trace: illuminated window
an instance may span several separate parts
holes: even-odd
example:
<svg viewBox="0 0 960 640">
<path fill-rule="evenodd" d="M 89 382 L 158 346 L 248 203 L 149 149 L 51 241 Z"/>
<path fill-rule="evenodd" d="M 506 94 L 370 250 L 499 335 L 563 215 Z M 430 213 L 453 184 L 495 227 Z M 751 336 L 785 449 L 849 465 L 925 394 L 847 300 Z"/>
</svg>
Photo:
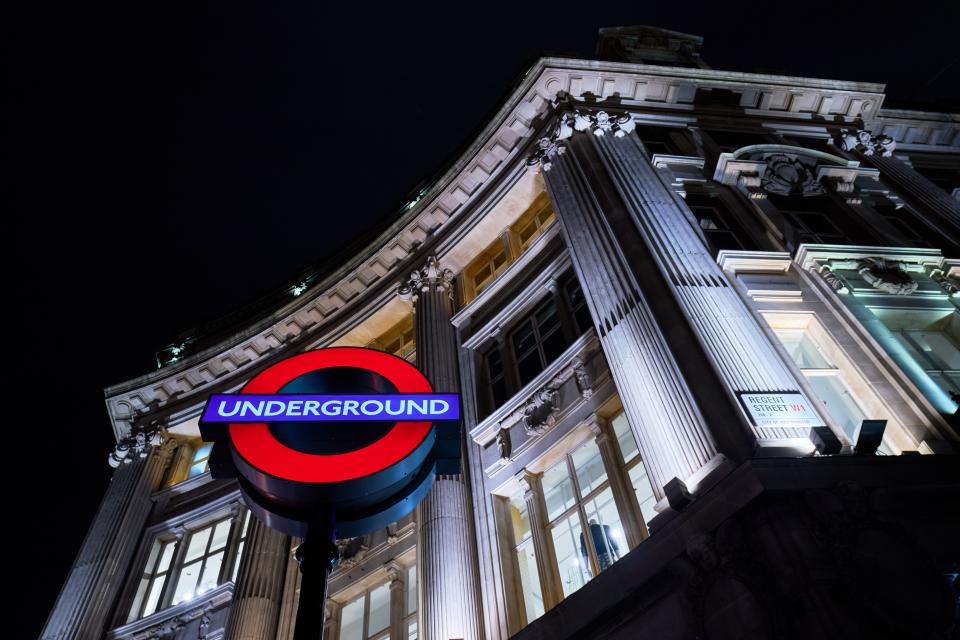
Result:
<svg viewBox="0 0 960 640">
<path fill-rule="evenodd" d="M 555 220 L 555 216 L 546 193 L 542 193 L 515 222 L 501 232 L 495 240 L 474 258 L 472 262 L 463 270 L 463 289 L 464 301 L 468 302 L 485 289 L 519 257 Z"/>
<path fill-rule="evenodd" d="M 530 623 L 545 613 L 545 604 L 537 566 L 537 562 L 526 503 L 522 496 L 518 496 L 509 499 L 509 510 L 515 543 L 514 558 L 519 579 L 526 623 Z"/>
<path fill-rule="evenodd" d="M 839 369 L 826 357 L 821 348 L 805 330 L 777 329 L 775 332 L 788 353 L 800 369 L 815 392 L 820 405 L 832 418 L 855 443 L 860 425 L 866 416 L 840 375 Z"/>
<path fill-rule="evenodd" d="M 597 444 L 591 440 L 580 446 L 544 472 L 541 482 L 548 520 L 548 536 L 552 543 L 561 586 L 565 597 L 576 591 L 595 575 L 609 567 L 628 551 L 621 521 Z"/>
<path fill-rule="evenodd" d="M 238 521 L 231 516 L 188 529 L 178 541 L 171 531 L 157 535 L 152 542 L 128 617 L 129 622 L 201 596 L 229 579 L 235 580 L 249 521 L 248 510 L 241 526 L 236 526 Z"/>
<path fill-rule="evenodd" d="M 412 362 L 415 357 L 415 336 L 412 316 L 408 315 L 378 338 L 367 345 L 368 347 L 388 352 Z"/>
<path fill-rule="evenodd" d="M 213 445 L 212 443 L 203 443 L 195 450 L 191 462 L 188 473 L 188 478 L 200 475 L 208 471 L 209 467 L 209 459 Z"/>
<path fill-rule="evenodd" d="M 621 411 L 611 419 L 611 426 L 617 441 L 619 450 L 625 464 L 625 470 L 636 499 L 644 523 L 649 522 L 657 513 L 654 509 L 656 499 L 645 467 L 640 455 L 639 449 L 629 423 L 624 412 Z M 642 534 L 646 537 L 646 529 L 644 525 Z"/>
<path fill-rule="evenodd" d="M 910 314 L 900 314 L 876 313 L 887 324 L 896 340 L 902 345 L 918 365 L 923 368 L 933 381 L 951 397 L 960 397 L 960 317 L 955 311 L 938 318 L 928 312 L 919 312 Z"/>
<path fill-rule="evenodd" d="M 404 589 L 397 594 L 401 597 L 397 602 L 392 602 L 390 582 L 379 583 L 342 604 L 339 610 L 339 627 L 338 640 L 388 640 L 390 636 L 391 609 L 396 606 L 400 611 L 404 633 L 402 640 L 416 640 L 418 636 L 417 621 L 417 581 L 416 567 L 412 566 L 403 570 Z"/>
</svg>

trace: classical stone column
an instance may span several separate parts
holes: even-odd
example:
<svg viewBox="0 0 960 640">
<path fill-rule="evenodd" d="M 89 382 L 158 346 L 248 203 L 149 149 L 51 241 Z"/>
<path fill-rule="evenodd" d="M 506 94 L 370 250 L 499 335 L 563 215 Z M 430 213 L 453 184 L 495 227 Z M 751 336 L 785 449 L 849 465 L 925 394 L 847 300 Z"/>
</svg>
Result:
<svg viewBox="0 0 960 640">
<path fill-rule="evenodd" d="M 251 514 L 250 522 L 233 596 L 226 635 L 227 640 L 260 640 L 266 638 L 275 638 L 279 621 L 288 556 L 289 537 L 269 527 Z"/>
<path fill-rule="evenodd" d="M 438 476 L 428 494 L 418 508 L 418 571 L 423 623 L 422 637 L 426 640 L 479 640 L 481 636 L 475 545 L 470 524 L 471 516 L 469 493 L 464 473 Z M 430 257 L 425 265 L 412 274 L 409 281 L 401 287 L 401 296 L 414 301 L 416 353 L 417 364 L 437 390 L 444 391 L 457 391 L 459 383 L 455 329 L 450 322 L 454 309 L 452 272 L 441 268 L 435 257 Z"/>
<path fill-rule="evenodd" d="M 150 496 L 161 484 L 175 445 L 174 440 L 167 440 L 161 427 L 154 423 L 134 430 L 120 441 L 110 457 L 110 462 L 116 469 L 92 524 L 85 538 L 72 568 L 41 633 L 41 640 L 84 640 L 102 637 L 137 547 L 152 505 Z"/>
<path fill-rule="evenodd" d="M 740 393 L 798 393 L 799 383 L 711 256 L 685 202 L 664 183 L 647 158 L 628 117 L 576 112 L 564 115 L 555 134 L 542 143 L 531 162 L 543 165 L 546 181 L 614 379 L 658 498 L 664 497 L 664 487 L 674 476 L 694 488 L 721 459 L 720 452 L 737 460 L 750 456 L 757 441 L 770 443 L 807 437 L 809 428 L 751 426 L 738 403 Z"/>
</svg>

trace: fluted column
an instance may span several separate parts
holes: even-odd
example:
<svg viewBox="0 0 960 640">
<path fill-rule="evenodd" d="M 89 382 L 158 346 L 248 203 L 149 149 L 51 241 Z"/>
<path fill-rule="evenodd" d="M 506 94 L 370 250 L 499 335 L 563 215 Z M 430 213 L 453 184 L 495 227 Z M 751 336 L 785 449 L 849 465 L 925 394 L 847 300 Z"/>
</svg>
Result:
<svg viewBox="0 0 960 640">
<path fill-rule="evenodd" d="M 233 596 L 226 636 L 227 640 L 258 640 L 276 638 L 288 559 L 289 537 L 269 527 L 251 515 L 248 531 Z"/>
<path fill-rule="evenodd" d="M 160 485 L 174 449 L 174 441 L 165 439 L 161 428 L 155 424 L 135 430 L 119 442 L 109 461 L 116 469 L 80 550 L 41 634 L 41 640 L 86 640 L 102 636 L 121 588 L 127 577 L 127 571 L 138 544 L 152 505 L 150 496 Z"/>
<path fill-rule="evenodd" d="M 524 491 L 523 495 L 531 530 L 531 537 L 537 564 L 538 575 L 543 592 L 545 611 L 550 609 L 563 600 L 563 591 L 557 571 L 556 563 L 550 550 L 551 546 L 548 539 L 547 526 L 549 521 L 544 500 L 540 476 L 524 469 L 517 475 L 517 480 Z"/>
<path fill-rule="evenodd" d="M 438 475 L 428 494 L 418 507 L 418 571 L 423 623 L 422 637 L 426 640 L 477 640 L 481 637 L 475 543 L 470 525 L 471 513 L 469 494 L 464 473 Z M 417 364 L 438 391 L 456 391 L 459 387 L 455 329 L 450 322 L 454 309 L 452 273 L 442 268 L 435 257 L 430 257 L 425 265 L 413 273 L 410 279 L 401 289 L 401 296 L 414 301 L 416 352 Z"/>
<path fill-rule="evenodd" d="M 405 636 L 404 618 L 406 613 L 406 607 L 405 596 L 406 592 L 404 579 L 405 573 L 402 567 L 393 565 L 388 570 L 390 597 L 390 638 L 397 638 L 403 640 Z"/>
<path fill-rule="evenodd" d="M 674 476 L 686 481 L 718 455 L 717 445 L 667 344 L 660 326 L 640 288 L 621 243 L 641 241 L 635 232 L 632 237 L 618 237 L 588 180 L 577 153 L 569 151 L 555 158 L 545 176 L 546 185 L 561 225 L 574 267 L 590 309 L 604 353 L 643 458 L 646 462 L 657 499 L 665 497 L 663 488 Z M 569 141 L 574 152 L 580 140 L 578 135 Z"/>
</svg>

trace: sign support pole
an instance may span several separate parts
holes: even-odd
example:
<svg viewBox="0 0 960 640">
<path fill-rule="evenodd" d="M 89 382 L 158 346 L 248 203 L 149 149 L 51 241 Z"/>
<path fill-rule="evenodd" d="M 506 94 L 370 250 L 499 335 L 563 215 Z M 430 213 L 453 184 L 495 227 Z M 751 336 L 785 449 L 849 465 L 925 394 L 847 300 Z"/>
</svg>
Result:
<svg viewBox="0 0 960 640">
<path fill-rule="evenodd" d="M 329 576 L 338 558 L 335 529 L 335 512 L 331 509 L 323 509 L 308 526 L 305 541 L 297 548 L 295 556 L 299 564 L 302 577 L 294 633 L 294 640 L 322 640 L 325 620 L 325 606 Z"/>
</svg>

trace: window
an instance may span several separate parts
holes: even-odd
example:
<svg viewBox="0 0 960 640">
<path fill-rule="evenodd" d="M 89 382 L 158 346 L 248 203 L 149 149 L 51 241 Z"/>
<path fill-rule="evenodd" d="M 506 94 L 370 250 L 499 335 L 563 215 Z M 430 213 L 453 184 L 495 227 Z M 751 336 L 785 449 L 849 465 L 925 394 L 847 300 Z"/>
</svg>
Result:
<svg viewBox="0 0 960 640">
<path fill-rule="evenodd" d="M 649 157 L 651 157 L 656 154 L 665 155 L 680 155 L 680 151 L 677 143 L 677 139 L 682 140 L 687 134 L 686 130 L 664 127 L 637 125 L 636 130 Z"/>
<path fill-rule="evenodd" d="M 545 605 L 542 586 L 540 582 L 528 511 L 525 500 L 521 497 L 514 496 L 509 501 L 510 515 L 515 544 L 514 553 L 514 559 L 516 563 L 516 571 L 519 579 L 526 623 L 528 624 L 545 613 Z"/>
<path fill-rule="evenodd" d="M 403 622 L 404 636 L 399 640 L 416 640 L 418 636 L 417 621 L 417 578 L 415 565 L 403 570 L 402 575 L 405 587 L 395 591 L 399 598 L 395 603 L 391 597 L 391 585 L 389 581 L 375 585 L 341 605 L 339 613 L 340 618 L 338 640 L 390 640 L 391 610 L 396 606 L 400 611 Z"/>
<path fill-rule="evenodd" d="M 415 358 L 415 335 L 412 315 L 408 315 L 378 338 L 366 345 L 370 348 L 381 350 L 412 362 Z"/>
<path fill-rule="evenodd" d="M 491 347 L 484 353 L 485 382 L 479 392 L 479 396 L 486 399 L 490 411 L 502 405 L 511 396 L 534 379 L 553 362 L 581 335 L 594 325 L 583 293 L 576 278 L 568 277 L 561 286 L 507 332 L 506 340 Z"/>
<path fill-rule="evenodd" d="M 700 228 L 715 253 L 721 250 L 740 250 L 746 248 L 747 235 L 735 218 L 733 214 L 725 205 L 717 195 L 699 194 L 689 193 L 686 198 L 687 204 L 697 220 Z"/>
<path fill-rule="evenodd" d="M 824 354 L 820 346 L 815 343 L 807 331 L 800 329 L 776 329 L 775 333 L 790 356 L 799 368 L 816 394 L 820 405 L 852 441 L 856 442 L 860 426 L 866 416 L 847 386 L 839 375 L 839 370 Z"/>
<path fill-rule="evenodd" d="M 949 329 L 950 323 L 942 323 L 943 327 L 939 328 L 933 327 L 922 329 L 901 329 L 892 331 L 894 336 L 913 358 L 927 373 L 934 382 L 953 398 L 960 398 L 960 337 Z M 953 324 L 960 324 L 955 319 Z"/>
<path fill-rule="evenodd" d="M 644 523 L 650 522 L 657 513 L 654 508 L 656 500 L 646 469 L 640 455 L 639 449 L 629 423 L 624 412 L 622 410 L 611 419 L 611 427 L 616 438 L 621 456 L 625 464 L 625 470 L 638 505 Z M 642 534 L 646 535 L 646 526 Z"/>
<path fill-rule="evenodd" d="M 549 299 L 532 314 L 521 322 L 519 327 L 512 332 L 510 340 L 516 360 L 521 386 L 526 385 L 563 352 L 567 345 L 562 329 L 556 303 L 553 299 Z"/>
<path fill-rule="evenodd" d="M 510 226 L 502 230 L 494 241 L 468 264 L 463 271 L 463 291 L 464 301 L 468 302 L 485 289 L 517 259 L 555 220 L 555 215 L 546 193 L 542 193 L 534 201 Z"/>
<path fill-rule="evenodd" d="M 242 552 L 242 543 L 249 525 L 249 511 L 246 511 L 241 526 L 237 526 L 239 521 L 229 516 L 202 526 L 187 530 L 179 540 L 171 533 L 160 534 L 152 542 L 142 575 L 139 581 L 127 622 L 150 615 L 165 608 L 188 601 L 213 589 L 227 580 L 227 575 L 234 581 Z"/>
<path fill-rule="evenodd" d="M 197 447 L 193 454 L 187 477 L 191 478 L 207 472 L 209 468 L 209 459 L 213 445 L 212 443 L 203 443 Z"/>
<path fill-rule="evenodd" d="M 784 230 L 789 245 L 794 248 L 804 243 L 831 244 L 864 244 L 871 245 L 880 242 L 879 237 L 875 236 L 863 222 L 856 217 L 848 207 L 842 206 L 825 196 L 787 196 L 771 194 L 767 199 L 783 216 L 788 228 Z"/>
<path fill-rule="evenodd" d="M 628 550 L 621 522 L 597 444 L 591 440 L 580 446 L 562 460 L 544 472 L 541 482 L 547 512 L 549 537 L 552 542 L 561 586 L 565 597 L 577 590 L 598 573 L 608 568 Z"/>
</svg>

